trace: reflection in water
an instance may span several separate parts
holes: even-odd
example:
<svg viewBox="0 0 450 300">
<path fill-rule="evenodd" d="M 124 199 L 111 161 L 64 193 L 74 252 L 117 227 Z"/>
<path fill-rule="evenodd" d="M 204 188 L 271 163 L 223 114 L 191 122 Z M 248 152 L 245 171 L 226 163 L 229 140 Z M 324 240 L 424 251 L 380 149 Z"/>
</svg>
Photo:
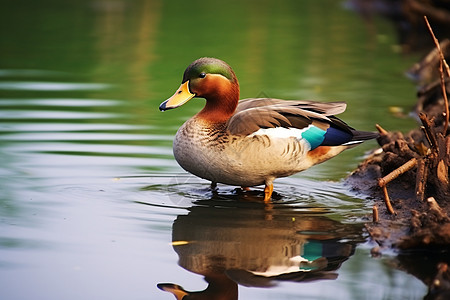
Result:
<svg viewBox="0 0 450 300">
<path fill-rule="evenodd" d="M 308 212 L 299 212 L 292 208 L 275 206 L 271 212 L 264 210 L 263 204 L 252 203 L 226 202 L 207 200 L 197 202 L 198 206 L 190 207 L 188 215 L 179 215 L 173 225 L 172 239 L 174 249 L 179 257 L 179 265 L 187 270 L 203 276 L 208 283 L 208 287 L 204 291 L 188 292 L 176 284 L 158 284 L 159 288 L 172 293 L 179 299 L 189 294 L 189 299 L 238 299 L 237 284 L 253 287 L 268 287 L 276 285 L 276 281 L 288 281 L 301 282 L 337 278 L 336 270 L 353 254 L 357 242 L 361 240 L 361 224 L 343 224 L 318 213 Z"/>
<path fill-rule="evenodd" d="M 400 253 L 397 257 L 397 267 L 413 275 L 426 284 L 429 288 L 428 294 L 426 295 L 424 299 L 450 299 L 450 273 L 448 270 L 448 265 L 450 265 L 450 254 L 448 249 L 443 249 L 440 251 L 418 251 L 410 253 Z"/>
</svg>

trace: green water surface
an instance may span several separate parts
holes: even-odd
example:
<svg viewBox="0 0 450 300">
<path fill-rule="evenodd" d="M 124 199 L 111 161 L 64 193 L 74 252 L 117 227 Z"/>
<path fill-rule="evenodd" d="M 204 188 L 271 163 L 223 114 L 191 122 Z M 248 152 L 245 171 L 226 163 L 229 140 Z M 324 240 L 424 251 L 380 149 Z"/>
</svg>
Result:
<svg viewBox="0 0 450 300">
<path fill-rule="evenodd" d="M 183 71 L 194 60 L 203 56 L 217 57 L 229 63 L 237 74 L 241 88 L 241 97 L 268 97 L 325 101 L 346 101 L 349 107 L 340 117 L 354 127 L 363 130 L 373 130 L 376 122 L 388 129 L 408 131 L 417 125 L 407 114 L 415 102 L 415 87 L 403 74 L 420 56 L 400 54 L 393 26 L 386 20 L 374 18 L 370 22 L 344 7 L 344 2 L 331 0 L 229 1 L 98 0 L 60 1 L 3 0 L 0 7 L 0 299 L 172 299 L 172 295 L 159 290 L 156 285 L 162 282 L 174 282 L 189 290 L 201 291 L 207 287 L 204 278 L 208 268 L 236 283 L 241 299 L 421 299 L 426 293 L 426 286 L 416 278 L 394 267 L 393 257 L 371 258 L 362 224 L 372 205 L 364 196 L 352 194 L 341 182 L 362 160 L 365 152 L 377 147 L 376 141 L 370 141 L 304 173 L 276 181 L 275 190 L 279 196 L 273 212 L 267 213 L 259 202 L 244 202 L 232 187 L 219 186 L 219 198 L 208 189 L 208 183 L 185 173 L 174 160 L 171 149 L 173 136 L 180 125 L 204 106 L 204 99 L 195 99 L 179 109 L 163 113 L 158 110 L 159 104 L 174 93 L 181 82 Z M 306 281 L 299 278 L 249 283 L 250 271 L 260 274 L 267 261 L 276 261 L 278 249 L 292 249 L 312 261 L 339 249 L 344 249 L 332 271 L 338 278 Z M 404 109 L 404 117 L 390 114 L 390 106 Z M 316 270 L 318 265 L 307 265 L 303 270 Z M 215 260 L 201 260 L 213 256 Z"/>
</svg>

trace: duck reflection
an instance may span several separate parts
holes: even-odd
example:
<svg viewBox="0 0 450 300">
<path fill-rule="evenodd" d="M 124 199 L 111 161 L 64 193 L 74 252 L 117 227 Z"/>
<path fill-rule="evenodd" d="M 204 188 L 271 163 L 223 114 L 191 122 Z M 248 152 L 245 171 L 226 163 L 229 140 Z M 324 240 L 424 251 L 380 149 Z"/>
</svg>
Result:
<svg viewBox="0 0 450 300">
<path fill-rule="evenodd" d="M 275 207 L 270 211 L 271 217 L 267 219 L 267 213 L 261 205 L 255 203 L 242 206 L 236 201 L 234 206 L 227 201 L 228 207 L 213 201 L 200 201 L 198 206 L 190 207 L 188 215 L 181 215 L 174 221 L 172 237 L 174 249 L 179 257 L 179 265 L 189 271 L 204 276 L 209 286 L 203 291 L 189 292 L 175 284 L 161 283 L 158 287 L 175 295 L 177 299 L 238 299 L 238 284 L 253 287 L 269 287 L 275 285 L 277 281 L 311 281 L 323 279 L 334 279 L 338 276 L 335 272 L 354 252 L 355 246 L 361 239 L 362 226 L 345 224 L 331 219 L 320 213 L 289 207 Z"/>
</svg>

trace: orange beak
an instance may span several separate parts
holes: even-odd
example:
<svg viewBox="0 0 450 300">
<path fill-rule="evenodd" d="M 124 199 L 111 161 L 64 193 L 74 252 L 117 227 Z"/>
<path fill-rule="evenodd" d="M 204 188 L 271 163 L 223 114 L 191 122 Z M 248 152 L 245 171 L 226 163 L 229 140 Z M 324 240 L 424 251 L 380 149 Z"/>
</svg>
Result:
<svg viewBox="0 0 450 300">
<path fill-rule="evenodd" d="M 160 104 L 159 108 L 162 112 L 163 111 L 171 109 L 176 108 L 184 104 L 194 97 L 195 97 L 195 94 L 191 93 L 189 90 L 189 81 L 185 81 L 187 82 L 183 83 L 175 93 L 175 94 L 168 99 L 162 103 Z"/>
</svg>

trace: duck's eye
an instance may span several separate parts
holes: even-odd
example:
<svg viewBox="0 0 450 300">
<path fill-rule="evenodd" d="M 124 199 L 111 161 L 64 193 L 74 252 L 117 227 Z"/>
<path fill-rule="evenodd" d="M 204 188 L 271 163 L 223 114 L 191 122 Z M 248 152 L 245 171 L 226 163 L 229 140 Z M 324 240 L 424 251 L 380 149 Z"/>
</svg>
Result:
<svg viewBox="0 0 450 300">
<path fill-rule="evenodd" d="M 206 73 L 203 73 L 203 72 L 199 74 L 200 79 L 201 78 L 205 78 L 206 77 Z"/>
</svg>

